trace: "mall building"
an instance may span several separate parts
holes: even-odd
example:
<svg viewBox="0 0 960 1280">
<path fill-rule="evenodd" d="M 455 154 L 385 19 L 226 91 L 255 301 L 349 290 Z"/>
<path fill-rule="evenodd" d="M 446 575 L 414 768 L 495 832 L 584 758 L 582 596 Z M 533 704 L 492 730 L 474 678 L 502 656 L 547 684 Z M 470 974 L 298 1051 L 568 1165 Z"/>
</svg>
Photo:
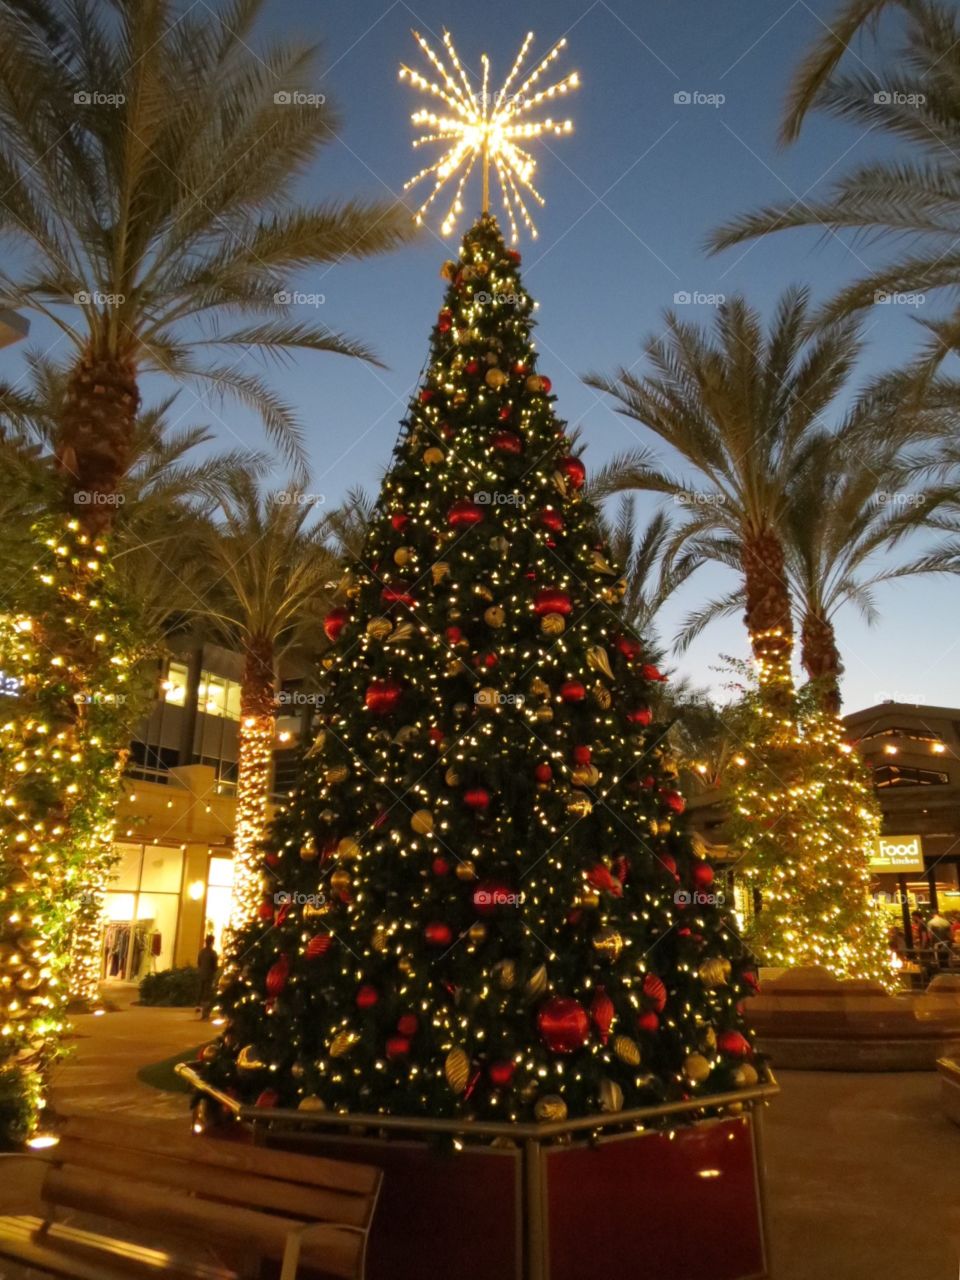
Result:
<svg viewBox="0 0 960 1280">
<path fill-rule="evenodd" d="M 105 981 L 138 981 L 149 972 L 194 963 L 205 933 L 213 933 L 218 947 L 228 917 L 231 888 L 242 656 L 208 642 L 184 647 L 158 669 L 158 693 L 151 711 L 135 728 L 115 833 L 119 860 L 107 892 L 100 972 Z M 306 692 L 303 675 L 284 671 L 278 696 L 273 781 L 273 800 L 280 800 L 294 785 L 299 742 L 309 732 L 318 697 Z"/>
</svg>

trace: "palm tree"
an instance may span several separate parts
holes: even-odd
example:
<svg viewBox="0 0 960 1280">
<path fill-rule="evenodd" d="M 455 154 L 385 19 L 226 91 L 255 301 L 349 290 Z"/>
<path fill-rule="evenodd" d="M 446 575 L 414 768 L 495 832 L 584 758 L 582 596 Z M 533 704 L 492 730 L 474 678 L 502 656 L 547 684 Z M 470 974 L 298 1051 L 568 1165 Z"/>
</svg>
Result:
<svg viewBox="0 0 960 1280">
<path fill-rule="evenodd" d="M 86 0 L 4 0 L 0 16 L 0 231 L 16 252 L 0 272 L 0 291 L 18 308 L 36 310 L 59 328 L 73 351 L 56 444 L 69 504 L 89 532 L 100 534 L 113 520 L 109 500 L 73 507 L 75 493 L 114 494 L 128 468 L 143 374 L 156 372 L 235 396 L 259 412 L 271 437 L 293 461 L 303 464 L 302 438 L 295 413 L 260 375 L 243 366 L 247 351 L 278 359 L 298 348 L 372 359 L 366 346 L 315 321 L 293 316 L 284 301 L 292 273 L 390 250 L 410 238 L 411 221 L 400 207 L 380 201 L 334 201 L 306 206 L 295 201 L 294 185 L 338 127 L 327 104 L 299 105 L 294 94 L 316 89 L 315 50 L 300 43 L 275 43 L 258 53 L 249 46 L 264 0 L 224 0 L 218 13 L 203 5 L 182 13 L 168 0 L 113 0 L 97 6 Z"/>
<path fill-rule="evenodd" d="M 821 421 L 846 385 L 861 346 L 857 323 L 846 319 L 810 336 L 808 291 L 794 288 L 783 294 L 767 333 L 757 313 L 739 295 L 719 309 L 711 334 L 667 312 L 667 337 L 648 340 L 645 349 L 652 373 L 639 376 L 622 368 L 612 377 L 592 373 L 585 381 L 615 397 L 619 412 L 645 425 L 687 464 L 689 472 L 669 471 L 649 448 L 616 458 L 594 481 L 597 493 L 637 487 L 672 496 L 690 512 L 677 540 L 722 535 L 733 544 L 743 582 L 745 620 L 765 697 L 781 704 L 792 689 L 791 661 L 793 626 L 785 547 L 786 520 L 791 489 L 815 441 L 824 431 Z"/>
<path fill-rule="evenodd" d="M 672 540 L 673 525 L 664 511 L 655 512 L 644 527 L 640 527 L 637 521 L 635 496 L 622 495 L 615 518 L 601 521 L 614 564 L 622 568 L 627 589 L 620 604 L 623 619 L 649 646 L 655 643 L 657 618 L 666 601 L 683 583 L 696 566 L 680 566 L 665 553 Z M 588 496 L 594 492 L 591 485 Z"/>
<path fill-rule="evenodd" d="M 232 927 L 238 928 L 254 917 L 261 900 L 259 845 L 265 831 L 271 787 L 270 773 L 275 735 L 277 670 L 280 659 L 295 649 L 316 653 L 322 648 L 322 624 L 342 562 L 328 544 L 328 527 L 322 521 L 311 524 L 312 506 L 310 496 L 297 487 L 262 495 L 253 477 L 236 476 L 221 505 L 222 519 L 206 528 L 205 553 L 210 575 L 206 607 L 209 622 L 228 644 L 243 650 L 244 664 L 241 681 Z"/>
<path fill-rule="evenodd" d="M 893 259 L 842 289 L 823 312 L 826 319 L 874 304 L 885 295 L 955 288 L 960 282 L 960 257 L 955 246 L 960 200 L 956 158 L 960 135 L 960 22 L 955 11 L 933 0 L 848 0 L 800 66 L 791 87 L 781 136 L 785 142 L 796 138 L 808 113 L 813 109 L 887 133 L 911 150 L 865 163 L 835 182 L 824 200 L 784 202 L 735 219 L 712 234 L 709 246 L 716 251 L 761 235 L 791 227 L 826 227 L 836 232 L 848 228 L 897 245 Z M 895 59 L 872 72 L 862 61 L 848 74 L 838 68 L 858 31 L 875 29 L 876 20 L 885 10 L 896 7 L 907 15 L 904 43 Z M 960 345 L 960 319 L 955 311 L 950 321 L 932 323 L 934 357 Z"/>
</svg>

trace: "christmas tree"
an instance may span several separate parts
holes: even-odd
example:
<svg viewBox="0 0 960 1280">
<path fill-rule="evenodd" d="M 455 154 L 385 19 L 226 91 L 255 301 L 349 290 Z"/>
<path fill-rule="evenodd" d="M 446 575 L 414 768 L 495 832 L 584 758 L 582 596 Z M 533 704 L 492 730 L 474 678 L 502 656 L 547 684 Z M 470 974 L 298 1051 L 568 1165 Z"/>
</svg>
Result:
<svg viewBox="0 0 960 1280">
<path fill-rule="evenodd" d="M 527 1119 L 610 1111 L 749 1085 L 758 1079 L 740 1005 L 756 986 L 753 963 L 713 890 L 714 871 L 684 832 L 675 768 L 648 705 L 660 674 L 619 613 L 624 587 L 597 532 L 597 512 L 583 496 L 585 471 L 553 409 L 550 380 L 539 372 L 531 335 L 533 305 L 494 218 L 484 214 L 465 236 L 459 260 L 443 264 L 447 292 L 432 335 L 429 367 L 407 415 L 359 564 L 349 574 L 348 603 L 325 620 L 333 650 L 321 731 L 306 760 L 300 789 L 277 820 L 265 858 L 261 917 L 236 940 L 221 1001 L 228 1027 L 207 1055 L 206 1078 L 264 1106 L 326 1107 L 343 1111 Z"/>
</svg>

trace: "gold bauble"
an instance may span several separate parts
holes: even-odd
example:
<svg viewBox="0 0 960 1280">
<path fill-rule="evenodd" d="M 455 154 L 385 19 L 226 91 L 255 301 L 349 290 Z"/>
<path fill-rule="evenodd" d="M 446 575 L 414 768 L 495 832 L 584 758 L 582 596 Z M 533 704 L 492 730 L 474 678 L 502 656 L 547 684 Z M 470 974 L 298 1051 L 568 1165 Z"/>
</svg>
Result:
<svg viewBox="0 0 960 1280">
<path fill-rule="evenodd" d="M 308 902 L 303 905 L 301 913 L 302 919 L 305 923 L 317 919 L 326 915 L 329 911 L 329 907 L 326 902 L 314 903 Z M 347 882 L 349 885 L 349 876 L 347 876 Z"/>
<path fill-rule="evenodd" d="M 423 462 L 429 466 L 438 464 L 442 462 L 444 458 L 443 450 L 435 446 L 430 446 L 424 452 L 422 456 Z"/>
<path fill-rule="evenodd" d="M 494 595 L 491 589 L 482 583 L 478 583 L 474 585 L 473 591 L 475 595 L 487 601 L 493 601 Z"/>
<path fill-rule="evenodd" d="M 550 687 L 544 680 L 539 677 L 534 677 L 531 681 L 529 686 L 531 696 L 543 699 L 550 697 L 551 693 Z"/>
<path fill-rule="evenodd" d="M 587 816 L 592 812 L 593 806 L 592 802 L 586 793 L 578 791 L 572 791 L 566 802 L 567 811 L 579 817 L 583 817 Z"/>
<path fill-rule="evenodd" d="M 581 906 L 588 909 L 595 909 L 599 907 L 600 901 L 600 897 L 598 892 L 594 890 L 585 890 L 581 895 L 579 901 Z"/>
<path fill-rule="evenodd" d="M 433 564 L 431 568 L 432 577 L 434 584 L 438 584 L 444 580 L 450 573 L 450 566 L 448 562 L 438 561 Z"/>
<path fill-rule="evenodd" d="M 335 785 L 344 781 L 349 777 L 350 771 L 346 765 L 332 767 L 325 772 L 325 780 L 328 784 Z"/>
<path fill-rule="evenodd" d="M 492 605 L 485 610 L 484 615 L 484 621 L 489 626 L 496 629 L 501 628 L 504 624 L 506 615 L 503 607 L 496 605 Z"/>
<path fill-rule="evenodd" d="M 297 1109 L 300 1111 L 314 1111 L 321 1112 L 327 1109 L 324 1101 L 316 1095 L 306 1095 L 299 1103 Z"/>
<path fill-rule="evenodd" d="M 616 576 L 616 571 L 610 564 L 601 552 L 594 550 L 591 555 L 591 561 L 590 568 L 595 572 L 606 575 L 612 576 Z"/>
<path fill-rule="evenodd" d="M 510 990 L 515 986 L 516 980 L 516 964 L 514 960 L 508 958 L 500 961 L 495 965 L 493 971 L 498 984 L 502 990 Z"/>
<path fill-rule="evenodd" d="M 267 1064 L 259 1058 L 253 1045 L 248 1045 L 243 1047 L 238 1055 L 236 1062 L 237 1069 L 241 1071 L 256 1071 L 265 1069 Z"/>
<path fill-rule="evenodd" d="M 496 351 L 489 350 L 485 353 L 484 358 L 486 363 L 491 366 L 496 366 L 499 362 L 499 356 Z"/>
<path fill-rule="evenodd" d="M 701 1083 L 709 1077 L 712 1068 L 709 1061 L 701 1054 L 696 1053 L 688 1055 L 683 1066 L 683 1074 L 690 1083 Z"/>
<path fill-rule="evenodd" d="M 434 817 L 431 811 L 423 809 L 414 813 L 410 820 L 411 829 L 417 834 L 422 835 L 427 835 L 432 834 L 434 827 Z"/>
<path fill-rule="evenodd" d="M 392 629 L 392 624 L 389 619 L 382 617 L 375 617 L 368 622 L 366 629 L 367 635 L 374 639 L 381 640 L 385 639 L 390 633 Z"/>
<path fill-rule="evenodd" d="M 476 879 L 476 871 L 474 863 L 470 861 L 463 861 L 458 863 L 455 873 L 457 878 L 465 883 Z"/>
<path fill-rule="evenodd" d="M 493 389 L 498 389 L 504 386 L 508 381 L 508 375 L 502 370 L 494 366 L 489 368 L 485 376 L 485 381 L 487 385 Z"/>
<path fill-rule="evenodd" d="M 567 1118 L 568 1110 L 564 1099 L 558 1095 L 544 1095 L 536 1101 L 534 1108 L 534 1114 L 537 1121 L 545 1123 L 561 1121 Z"/>
<path fill-rule="evenodd" d="M 541 631 L 548 635 L 560 635 L 565 629 L 566 624 L 564 617 L 560 614 L 554 613 L 550 613 L 543 616 L 540 623 Z"/>
<path fill-rule="evenodd" d="M 337 848 L 337 854 L 341 859 L 350 860 L 354 859 L 360 856 L 361 852 L 361 848 L 357 841 L 352 837 L 343 837 L 338 843 Z"/>
<path fill-rule="evenodd" d="M 502 555 L 508 554 L 511 545 L 509 540 L 505 537 L 501 536 L 494 536 L 489 541 L 490 548 Z"/>
<path fill-rule="evenodd" d="M 387 950 L 389 943 L 389 932 L 387 928 L 381 924 L 376 927 L 371 938 L 371 946 L 373 950 L 379 953 L 383 953 Z"/>
<path fill-rule="evenodd" d="M 395 744 L 404 745 L 416 738 L 418 734 L 418 729 L 413 725 L 407 725 L 401 727 L 394 736 L 392 740 Z"/>
<path fill-rule="evenodd" d="M 396 565 L 401 566 L 408 564 L 413 557 L 414 553 L 413 547 L 401 546 L 396 549 L 393 558 Z"/>
<path fill-rule="evenodd" d="M 409 975 L 413 970 L 412 962 L 406 957 L 401 957 L 397 962 L 397 967 L 399 971 L 405 975 Z"/>
<path fill-rule="evenodd" d="M 554 718 L 554 709 L 550 706 L 546 705 L 536 708 L 534 714 L 534 718 L 539 721 L 545 723 L 552 722 Z"/>
<path fill-rule="evenodd" d="M 545 964 L 541 964 L 531 973 L 525 985 L 525 993 L 528 999 L 532 1000 L 538 998 L 547 990 L 548 982 L 548 972 Z"/>
<path fill-rule="evenodd" d="M 487 926 L 480 922 L 475 922 L 468 930 L 468 937 L 471 942 L 475 944 L 483 943 L 487 936 Z"/>
<path fill-rule="evenodd" d="M 308 839 L 300 849 L 300 858 L 304 861 L 311 861 L 318 856 L 318 851 L 313 841 Z"/>
<path fill-rule="evenodd" d="M 338 869 L 331 874 L 330 881 L 331 887 L 338 892 L 342 892 L 347 890 L 351 883 L 350 873 L 343 869 Z"/>
<path fill-rule="evenodd" d="M 473 270 L 476 275 L 480 277 L 484 277 L 488 274 L 490 269 L 489 264 L 485 261 L 482 260 L 475 263 L 473 267 Z"/>
<path fill-rule="evenodd" d="M 604 1078 L 600 1084 L 599 1092 L 600 1110 L 607 1113 L 620 1111 L 623 1107 L 623 1092 L 620 1086 L 614 1081 Z"/>
<path fill-rule="evenodd" d="M 571 773 L 571 780 L 575 786 L 594 786 L 599 781 L 600 775 L 599 770 L 593 765 L 577 766 Z"/>
<path fill-rule="evenodd" d="M 456 261 L 452 260 L 447 260 L 442 263 L 440 270 L 440 275 L 444 280 L 451 281 L 456 277 L 458 269 L 458 265 Z"/>
<path fill-rule="evenodd" d="M 728 960 L 718 957 L 713 957 L 706 960 L 700 965 L 697 972 L 700 979 L 709 987 L 715 987 L 723 985 L 727 982 L 731 971 L 731 966 Z"/>
<path fill-rule="evenodd" d="M 757 1070 L 751 1063 L 742 1063 L 732 1072 L 735 1087 L 742 1088 L 752 1087 L 758 1083 L 759 1077 Z"/>
<path fill-rule="evenodd" d="M 455 1047 L 447 1053 L 444 1064 L 444 1075 L 451 1090 L 456 1094 L 461 1094 L 465 1089 L 469 1080 L 470 1068 L 470 1061 L 466 1052 L 461 1048 Z"/>
<path fill-rule="evenodd" d="M 451 767 L 446 771 L 444 780 L 446 784 L 451 787 L 455 787 L 460 786 L 461 778 L 454 768 Z"/>
<path fill-rule="evenodd" d="M 588 666 L 611 680 L 614 678 L 608 654 L 602 646 L 597 645 L 589 648 L 586 657 Z"/>
<path fill-rule="evenodd" d="M 629 1067 L 636 1067 L 640 1065 L 641 1055 L 639 1047 L 630 1037 L 620 1034 L 613 1037 L 612 1047 L 616 1056 Z"/>
<path fill-rule="evenodd" d="M 357 1032 L 349 1030 L 343 1030 L 336 1034 L 330 1044 L 329 1053 L 331 1057 L 338 1058 L 347 1054 L 354 1045 L 358 1043 L 361 1038 Z"/>
<path fill-rule="evenodd" d="M 531 374 L 526 377 L 524 385 L 526 390 L 531 393 L 535 393 L 541 391 L 543 387 L 543 382 L 541 377 L 536 374 Z"/>
<path fill-rule="evenodd" d="M 499 705 L 499 693 L 495 688 L 489 687 L 482 687 L 476 693 L 474 699 L 476 705 L 482 709 L 488 711 L 494 711 L 498 709 Z"/>
<path fill-rule="evenodd" d="M 622 951 L 623 945 L 622 935 L 614 928 L 609 926 L 602 929 L 593 937 L 592 942 L 593 947 L 596 952 L 612 963 L 618 959 Z"/>
<path fill-rule="evenodd" d="M 702 1049 L 710 1051 L 715 1050 L 717 1042 L 715 1030 L 712 1026 L 708 1026 L 701 1032 L 700 1039 L 700 1045 Z"/>
</svg>

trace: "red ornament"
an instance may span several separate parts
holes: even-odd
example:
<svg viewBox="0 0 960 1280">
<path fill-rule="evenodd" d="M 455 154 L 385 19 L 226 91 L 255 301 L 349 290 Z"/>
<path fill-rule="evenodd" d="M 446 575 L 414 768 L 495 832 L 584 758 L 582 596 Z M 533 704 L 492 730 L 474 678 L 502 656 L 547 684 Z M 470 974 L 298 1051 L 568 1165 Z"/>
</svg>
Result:
<svg viewBox="0 0 960 1280">
<path fill-rule="evenodd" d="M 428 945 L 438 947 L 445 947 L 450 945 L 453 935 L 450 926 L 444 922 L 437 921 L 429 923 L 424 930 L 424 937 Z"/>
<path fill-rule="evenodd" d="M 691 875 L 692 882 L 698 889 L 707 889 L 713 883 L 715 876 L 713 868 L 706 862 L 697 862 L 694 866 Z"/>
<path fill-rule="evenodd" d="M 602 864 L 598 864 L 589 870 L 586 877 L 589 884 L 599 891 L 609 892 L 615 897 L 620 898 L 624 894 L 620 881 L 613 876 L 608 868 Z"/>
<path fill-rule="evenodd" d="M 563 531 L 564 527 L 564 520 L 562 514 L 552 508 L 544 508 L 539 513 L 537 517 L 539 524 L 553 533 L 559 533 Z"/>
<path fill-rule="evenodd" d="M 638 1014 L 636 1022 L 638 1030 L 649 1033 L 654 1033 L 659 1029 L 660 1021 L 657 1013 L 652 1010 L 647 1010 Z"/>
<path fill-rule="evenodd" d="M 465 791 L 463 796 L 464 802 L 468 808 L 478 811 L 486 810 L 489 806 L 491 798 L 489 791 L 480 787 L 475 787 Z"/>
<path fill-rule="evenodd" d="M 561 699 L 565 702 L 573 704 L 582 702 L 586 697 L 586 689 L 583 683 L 575 680 L 563 682 L 560 688 L 560 693 Z"/>
<path fill-rule="evenodd" d="M 642 987 L 643 995 L 657 1012 L 662 1012 L 667 1002 L 667 991 L 665 985 L 660 977 L 652 973 L 647 973 L 644 977 Z"/>
<path fill-rule="evenodd" d="M 464 499 L 453 504 L 447 515 L 447 521 L 450 526 L 456 529 L 468 528 L 477 525 L 483 521 L 484 517 L 483 508 L 468 499 Z"/>
<path fill-rule="evenodd" d="M 506 251 L 506 258 L 511 262 L 516 265 L 521 262 L 521 257 L 520 252 L 512 248 L 508 248 Z"/>
<path fill-rule="evenodd" d="M 572 604 L 568 593 L 557 588 L 544 588 L 537 592 L 534 598 L 534 610 L 537 616 L 543 616 L 554 613 L 569 616 L 572 611 Z"/>
<path fill-rule="evenodd" d="M 409 1038 L 416 1034 L 419 1024 L 417 1016 L 411 1013 L 403 1014 L 398 1020 L 397 1025 L 397 1031 L 401 1035 Z"/>
<path fill-rule="evenodd" d="M 479 371 L 479 362 L 474 358 L 472 358 L 466 362 L 464 366 L 466 372 L 470 375 L 476 375 Z"/>
<path fill-rule="evenodd" d="M 491 438 L 491 444 L 494 449 L 500 452 L 513 455 L 520 455 L 523 450 L 523 440 L 514 432 L 505 430 L 495 433 Z"/>
<path fill-rule="evenodd" d="M 578 490 L 583 487 L 586 477 L 586 468 L 579 458 L 572 456 L 566 456 L 559 461 L 559 469 L 573 489 Z"/>
<path fill-rule="evenodd" d="M 644 679 L 652 681 L 667 682 L 667 676 L 660 672 L 656 666 L 648 664 L 644 664 L 641 669 L 641 674 Z"/>
<path fill-rule="evenodd" d="M 512 1082 L 515 1072 L 515 1064 L 511 1059 L 492 1062 L 488 1068 L 488 1074 L 492 1084 L 499 1088 L 509 1087 Z"/>
<path fill-rule="evenodd" d="M 396 512 L 391 515 L 391 525 L 394 531 L 402 532 L 408 523 L 410 518 L 406 513 Z"/>
<path fill-rule="evenodd" d="M 603 987 L 598 987 L 591 1002 L 590 1009 L 590 1016 L 596 1028 L 602 1043 L 607 1044 L 615 1012 L 613 1003 Z"/>
<path fill-rule="evenodd" d="M 508 404 L 504 404 L 498 411 L 498 417 L 500 421 L 509 421 L 512 416 L 512 406 Z"/>
<path fill-rule="evenodd" d="M 752 989 L 753 993 L 759 994 L 761 988 L 758 976 L 755 972 L 747 970 L 742 973 L 743 982 Z"/>
<path fill-rule="evenodd" d="M 416 600 L 409 592 L 407 584 L 403 583 L 384 586 L 381 592 L 381 602 L 386 605 L 401 604 L 411 607 L 416 606 Z"/>
<path fill-rule="evenodd" d="M 579 765 L 586 766 L 591 763 L 592 755 L 592 748 L 588 745 L 575 745 L 572 750 L 572 757 L 574 762 Z"/>
<path fill-rule="evenodd" d="M 287 984 L 290 970 L 290 963 L 287 955 L 280 955 L 268 971 L 266 976 L 265 985 L 266 992 L 270 996 L 276 996 L 281 994 Z"/>
<path fill-rule="evenodd" d="M 683 797 L 680 793 L 673 791 L 665 791 L 661 793 L 663 802 L 666 807 L 673 812 L 679 814 L 683 813 L 685 806 L 685 801 Z"/>
<path fill-rule="evenodd" d="M 386 715 L 395 711 L 402 697 L 404 689 L 402 684 L 398 680 L 389 679 L 373 680 L 367 687 L 365 693 L 365 707 L 376 715 Z"/>
<path fill-rule="evenodd" d="M 551 379 L 543 375 L 540 375 L 540 389 L 543 394 L 549 394 L 552 389 L 552 383 Z"/>
<path fill-rule="evenodd" d="M 268 920 L 272 921 L 274 916 L 274 905 L 272 899 L 268 898 L 263 900 L 258 908 L 258 917 L 262 920 Z"/>
<path fill-rule="evenodd" d="M 437 726 L 432 726 L 429 731 L 428 737 L 433 744 L 438 745 L 444 741 L 444 731 Z"/>
<path fill-rule="evenodd" d="M 521 376 L 527 373 L 527 366 L 521 361 L 519 361 L 514 364 L 513 369 L 514 374 Z"/>
<path fill-rule="evenodd" d="M 432 870 L 435 875 L 440 876 L 444 876 L 448 874 L 450 870 L 450 865 L 448 861 L 441 856 L 437 856 L 432 863 Z"/>
<path fill-rule="evenodd" d="M 644 726 L 648 726 L 652 721 L 653 714 L 651 709 L 646 707 L 632 709 L 626 713 L 626 718 L 629 724 Z"/>
<path fill-rule="evenodd" d="M 435 396 L 435 391 L 429 388 L 422 388 L 419 394 L 419 400 L 421 404 L 428 404 Z"/>
<path fill-rule="evenodd" d="M 445 629 L 445 637 L 449 645 L 454 646 L 458 644 L 463 638 L 463 633 L 460 627 L 455 626 L 451 626 Z"/>
<path fill-rule="evenodd" d="M 289 914 L 290 910 L 290 906 L 289 902 L 284 902 L 277 909 L 274 919 L 274 924 L 279 925 L 283 923 Z"/>
<path fill-rule="evenodd" d="M 392 1061 L 400 1060 L 408 1056 L 411 1047 L 410 1041 L 407 1037 L 400 1035 L 388 1037 L 385 1047 L 386 1057 Z"/>
<path fill-rule="evenodd" d="M 267 1088 L 262 1091 L 255 1100 L 255 1106 L 260 1108 L 271 1109 L 276 1108 L 279 1102 L 279 1095 L 275 1089 Z"/>
<path fill-rule="evenodd" d="M 264 855 L 264 861 L 267 866 L 274 867 L 279 864 L 280 859 L 278 854 L 271 852 Z"/>
<path fill-rule="evenodd" d="M 326 616 L 323 623 L 324 634 L 331 643 L 335 643 L 349 620 L 350 615 L 347 609 L 343 607 L 339 607 L 330 611 Z"/>
<path fill-rule="evenodd" d="M 676 879 L 678 878 L 677 873 L 677 864 L 674 858 L 670 854 L 664 853 L 659 856 L 659 861 L 664 868 L 670 874 Z"/>
<path fill-rule="evenodd" d="M 553 773 L 551 766 L 547 762 L 543 762 L 534 767 L 534 777 L 536 782 L 545 785 L 552 781 Z"/>
<path fill-rule="evenodd" d="M 358 990 L 355 998 L 358 1009 L 367 1010 L 372 1008 L 379 1002 L 379 992 L 372 984 L 364 984 Z"/>
<path fill-rule="evenodd" d="M 547 1048 L 553 1053 L 566 1054 L 575 1052 L 586 1044 L 590 1033 L 590 1020 L 583 1006 L 574 998 L 557 996 L 549 999 L 541 1006 L 537 1019 L 538 1030 Z"/>
<path fill-rule="evenodd" d="M 720 1052 L 729 1056 L 741 1058 L 750 1056 L 752 1052 L 751 1045 L 739 1031 L 729 1030 L 720 1033 L 717 1037 L 717 1047 Z"/>
<path fill-rule="evenodd" d="M 333 941 L 332 937 L 328 934 L 318 934 L 310 938 L 305 947 L 305 954 L 308 959 L 316 959 L 320 958 L 328 953 L 332 947 Z"/>
<path fill-rule="evenodd" d="M 452 325 L 452 314 L 449 309 L 445 308 L 440 311 L 438 318 L 438 329 L 441 333 L 448 332 Z"/>
<path fill-rule="evenodd" d="M 639 641 L 632 636 L 620 635 L 615 642 L 618 650 L 629 662 L 635 661 L 642 654 L 642 647 Z"/>
<path fill-rule="evenodd" d="M 518 905 L 520 895 L 516 893 L 507 885 L 501 882 L 485 881 L 477 884 L 474 888 L 472 894 L 472 905 L 479 915 L 488 916 L 495 914 L 499 909 Z"/>
</svg>

